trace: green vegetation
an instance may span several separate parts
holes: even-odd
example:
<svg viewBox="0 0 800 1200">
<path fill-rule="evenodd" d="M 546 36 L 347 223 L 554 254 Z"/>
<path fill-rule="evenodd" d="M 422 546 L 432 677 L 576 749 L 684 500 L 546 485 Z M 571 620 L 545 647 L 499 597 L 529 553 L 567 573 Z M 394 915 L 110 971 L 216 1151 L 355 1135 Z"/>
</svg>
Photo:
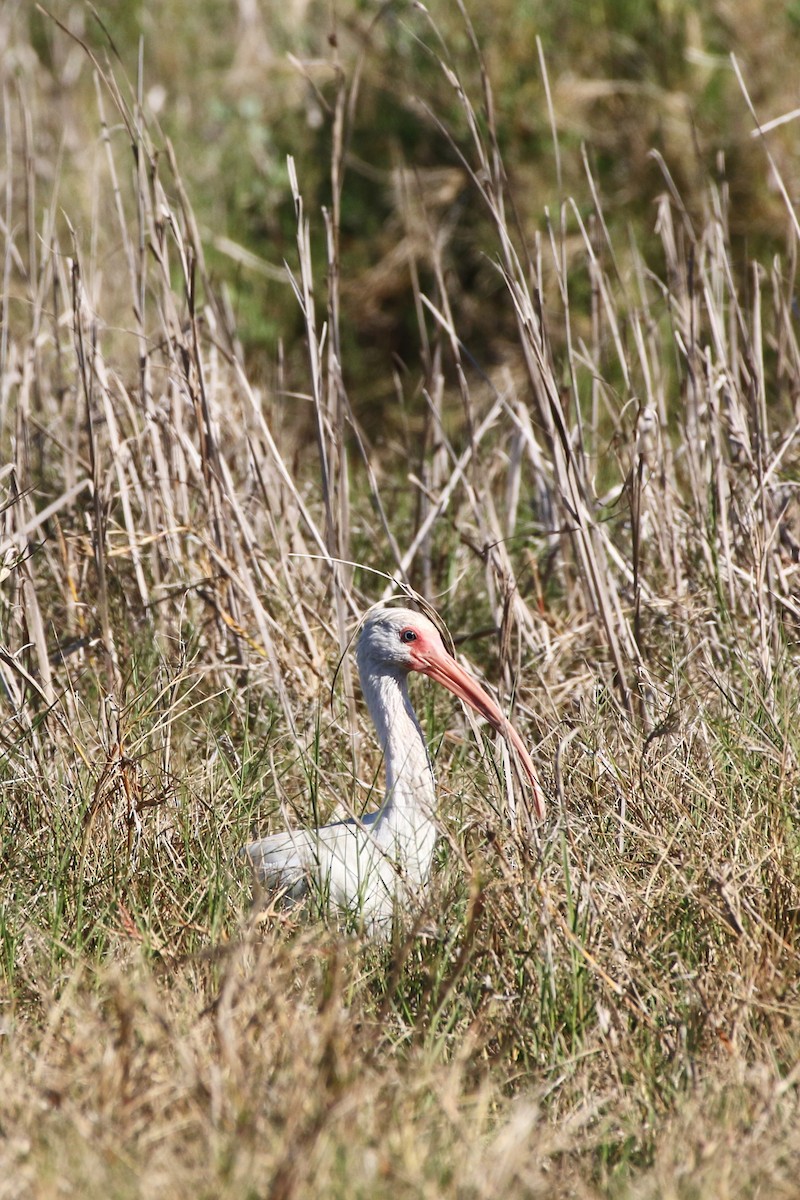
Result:
<svg viewBox="0 0 800 1200">
<path fill-rule="evenodd" d="M 794 1197 L 800 1160 L 800 832 L 798 825 L 800 362 L 796 309 L 796 121 L 752 131 L 792 110 L 797 6 L 620 0 L 559 6 L 501 0 L 469 15 L 454 4 L 319 4 L 141 3 L 93 9 L 64 0 L 49 15 L 21 2 L 0 8 L 4 124 L 0 370 L 0 1197 L 613 1197 Z M 386 944 L 361 941 L 275 904 L 255 908 L 237 850 L 252 834 L 374 804 L 381 768 L 348 656 L 335 668 L 357 617 L 387 586 L 379 571 L 418 590 L 444 614 L 461 653 L 527 731 L 551 801 L 547 820 L 533 832 L 515 814 L 523 796 L 502 756 L 479 744 L 447 697 L 414 690 L 440 777 L 442 837 L 424 919 Z"/>
</svg>

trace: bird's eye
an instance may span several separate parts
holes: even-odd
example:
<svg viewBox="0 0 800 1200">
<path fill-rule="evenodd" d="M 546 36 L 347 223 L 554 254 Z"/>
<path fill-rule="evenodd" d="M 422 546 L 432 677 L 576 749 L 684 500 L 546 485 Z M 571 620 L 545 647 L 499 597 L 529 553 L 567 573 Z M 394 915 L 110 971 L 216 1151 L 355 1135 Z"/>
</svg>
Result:
<svg viewBox="0 0 800 1200">
<path fill-rule="evenodd" d="M 409 643 L 417 640 L 417 634 L 412 628 L 407 628 L 401 632 L 400 636 L 402 641 Z"/>
</svg>

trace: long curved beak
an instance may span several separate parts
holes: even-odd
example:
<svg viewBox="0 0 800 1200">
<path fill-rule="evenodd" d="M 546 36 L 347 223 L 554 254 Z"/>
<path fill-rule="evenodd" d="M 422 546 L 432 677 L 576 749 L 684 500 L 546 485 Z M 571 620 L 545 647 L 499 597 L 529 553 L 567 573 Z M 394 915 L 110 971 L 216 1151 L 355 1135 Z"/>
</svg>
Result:
<svg viewBox="0 0 800 1200">
<path fill-rule="evenodd" d="M 514 748 L 532 789 L 536 817 L 543 820 L 545 813 L 545 801 L 533 762 L 519 733 L 503 714 L 495 702 L 484 690 L 445 650 L 427 646 L 423 654 L 415 656 L 413 669 L 426 675 L 442 685 L 486 719 Z"/>
</svg>

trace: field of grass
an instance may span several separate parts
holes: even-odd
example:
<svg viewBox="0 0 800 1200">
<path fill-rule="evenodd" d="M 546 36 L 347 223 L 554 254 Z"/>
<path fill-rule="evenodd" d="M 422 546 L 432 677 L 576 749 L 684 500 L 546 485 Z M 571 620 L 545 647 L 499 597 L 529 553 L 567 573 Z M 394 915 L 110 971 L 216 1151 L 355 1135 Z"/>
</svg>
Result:
<svg viewBox="0 0 800 1200">
<path fill-rule="evenodd" d="M 245 1198 L 795 1198 L 800 1174 L 800 347 L 796 285 L 800 180 L 794 107 L 799 7 L 661 0 L 552 5 L 503 0 L 489 7 L 290 3 L 153 2 L 92 8 L 66 0 L 45 11 L 11 0 L 0 9 L 2 298 L 0 346 L 0 1198 Z M 492 688 L 529 743 L 549 800 L 548 817 L 533 833 L 513 817 L 521 795 L 510 764 L 448 697 L 417 680 L 412 689 L 437 767 L 442 835 L 423 919 L 381 943 L 353 937 L 300 913 L 256 905 L 238 850 L 252 835 L 366 808 L 380 791 L 380 760 L 345 646 L 364 608 L 412 587 L 445 617 L 463 662 Z"/>
</svg>

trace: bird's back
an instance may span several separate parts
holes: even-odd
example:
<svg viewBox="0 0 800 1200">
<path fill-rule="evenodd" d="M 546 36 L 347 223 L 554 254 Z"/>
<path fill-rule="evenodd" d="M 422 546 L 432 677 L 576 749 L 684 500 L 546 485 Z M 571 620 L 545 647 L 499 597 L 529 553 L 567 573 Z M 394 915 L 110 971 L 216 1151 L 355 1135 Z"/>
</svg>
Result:
<svg viewBox="0 0 800 1200">
<path fill-rule="evenodd" d="M 389 821 L 378 811 L 358 820 L 341 821 L 315 829 L 293 830 L 272 835 L 249 844 L 244 848 L 258 880 L 268 891 L 282 891 L 287 901 L 296 902 L 310 896 L 325 911 L 341 910 L 372 934 L 390 925 L 398 902 L 413 900 L 428 877 L 437 832 L 431 820 L 418 818 L 400 823 L 396 819 Z"/>
</svg>

